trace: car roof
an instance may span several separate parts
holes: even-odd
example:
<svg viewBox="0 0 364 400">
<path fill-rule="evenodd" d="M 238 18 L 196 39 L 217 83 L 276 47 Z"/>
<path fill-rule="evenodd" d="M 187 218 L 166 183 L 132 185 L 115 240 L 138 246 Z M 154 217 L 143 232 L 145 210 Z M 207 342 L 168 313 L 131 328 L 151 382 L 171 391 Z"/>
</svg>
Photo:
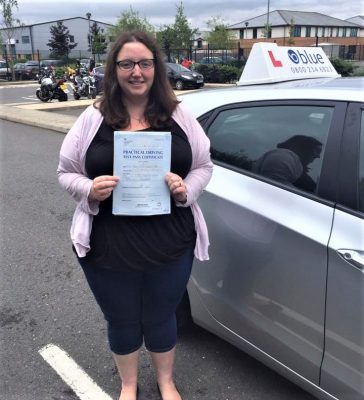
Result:
<svg viewBox="0 0 364 400">
<path fill-rule="evenodd" d="M 327 100 L 360 102 L 364 102 L 364 77 L 354 77 L 340 78 L 318 78 L 259 85 L 243 86 L 236 86 L 220 89 L 212 89 L 199 92 L 190 92 L 177 97 L 187 104 L 195 116 L 200 116 L 207 112 L 220 106 L 244 102 L 274 100 Z"/>
</svg>

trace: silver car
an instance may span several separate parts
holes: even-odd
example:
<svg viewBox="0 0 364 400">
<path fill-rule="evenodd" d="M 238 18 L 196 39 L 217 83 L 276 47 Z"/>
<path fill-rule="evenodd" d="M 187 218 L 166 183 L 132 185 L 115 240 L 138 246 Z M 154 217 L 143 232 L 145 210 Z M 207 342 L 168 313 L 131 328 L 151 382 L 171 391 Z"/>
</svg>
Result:
<svg viewBox="0 0 364 400">
<path fill-rule="evenodd" d="M 199 201 L 208 225 L 210 236 L 210 261 L 195 262 L 192 275 L 182 307 L 188 305 L 194 322 L 237 346 L 321 399 L 364 400 L 364 85 L 364 78 L 324 78 L 263 85 L 210 90 L 186 94 L 179 97 L 199 120 L 211 142 L 211 153 L 215 165 L 212 179 Z"/>
</svg>

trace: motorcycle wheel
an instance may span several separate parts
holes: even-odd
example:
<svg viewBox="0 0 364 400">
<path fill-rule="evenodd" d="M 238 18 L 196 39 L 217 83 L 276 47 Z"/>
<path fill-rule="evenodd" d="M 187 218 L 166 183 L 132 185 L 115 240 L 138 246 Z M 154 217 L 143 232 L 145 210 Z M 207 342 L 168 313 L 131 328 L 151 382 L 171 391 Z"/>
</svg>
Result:
<svg viewBox="0 0 364 400">
<path fill-rule="evenodd" d="M 74 94 L 74 98 L 75 100 L 79 100 L 81 96 L 79 95 L 80 94 L 75 92 Z"/>
<path fill-rule="evenodd" d="M 97 90 L 98 89 L 95 88 L 91 89 L 91 98 L 94 99 L 95 99 L 97 94 Z"/>
<path fill-rule="evenodd" d="M 45 97 L 40 89 L 37 89 L 36 94 L 37 98 L 41 101 L 44 102 L 48 102 L 49 98 L 50 97 Z"/>
</svg>

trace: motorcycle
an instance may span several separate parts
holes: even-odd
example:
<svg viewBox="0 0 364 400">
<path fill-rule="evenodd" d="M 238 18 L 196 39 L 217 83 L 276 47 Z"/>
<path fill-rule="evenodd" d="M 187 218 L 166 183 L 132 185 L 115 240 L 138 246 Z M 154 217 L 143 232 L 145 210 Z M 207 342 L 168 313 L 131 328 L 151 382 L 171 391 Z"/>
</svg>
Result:
<svg viewBox="0 0 364 400">
<path fill-rule="evenodd" d="M 95 99 L 97 94 L 97 90 L 95 84 L 95 78 L 91 75 L 83 75 L 77 74 L 74 79 L 73 89 L 74 99 L 78 100 L 82 97 L 86 97 L 90 99 Z"/>
<path fill-rule="evenodd" d="M 65 84 L 63 79 L 59 79 L 57 80 L 54 76 L 52 71 L 43 71 L 38 78 L 38 82 L 40 82 L 40 87 L 36 90 L 36 94 L 37 98 L 43 102 L 47 102 L 56 99 L 61 102 L 62 101 L 68 101 L 68 96 L 67 94 L 69 91 L 66 84 Z"/>
</svg>

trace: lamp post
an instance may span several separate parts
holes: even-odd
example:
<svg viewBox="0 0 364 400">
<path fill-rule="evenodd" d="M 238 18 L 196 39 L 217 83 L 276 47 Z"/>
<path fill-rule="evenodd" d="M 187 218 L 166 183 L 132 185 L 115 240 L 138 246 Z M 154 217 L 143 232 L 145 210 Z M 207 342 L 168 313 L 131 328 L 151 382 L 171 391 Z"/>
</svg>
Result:
<svg viewBox="0 0 364 400">
<path fill-rule="evenodd" d="M 93 55 L 92 42 L 92 34 L 90 26 L 90 19 L 92 14 L 89 12 L 85 14 L 87 15 L 86 16 L 88 20 L 89 32 L 89 39 L 90 37 L 89 44 L 90 44 L 91 56 Z"/>
<path fill-rule="evenodd" d="M 248 29 L 249 22 L 246 21 L 245 24 L 245 38 L 246 40 L 248 38 L 247 33 L 248 35 L 247 27 Z"/>
<path fill-rule="evenodd" d="M 270 6 L 270 0 L 268 0 L 267 7 L 267 24 L 266 22 L 267 26 L 266 28 L 267 30 L 267 40 L 270 36 L 269 22 Z"/>
</svg>

